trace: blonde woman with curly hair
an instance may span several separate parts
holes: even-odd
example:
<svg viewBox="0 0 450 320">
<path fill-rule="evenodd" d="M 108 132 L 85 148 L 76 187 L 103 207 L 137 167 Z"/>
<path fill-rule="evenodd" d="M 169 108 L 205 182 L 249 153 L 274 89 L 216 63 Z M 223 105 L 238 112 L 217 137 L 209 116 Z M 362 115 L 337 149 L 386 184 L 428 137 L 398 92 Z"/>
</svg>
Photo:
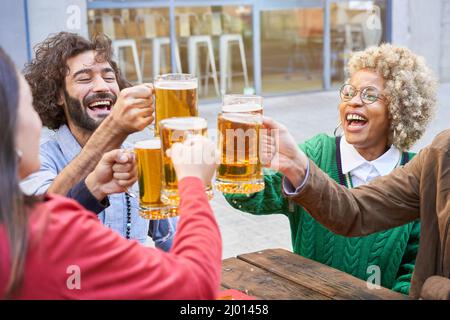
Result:
<svg viewBox="0 0 450 320">
<path fill-rule="evenodd" d="M 408 162 L 415 155 L 407 151 L 422 135 L 434 112 L 436 101 L 436 82 L 434 76 L 421 57 L 417 56 L 408 49 L 387 44 L 354 53 L 348 64 L 349 79 L 340 89 L 339 119 L 343 130 L 343 136 L 332 137 L 321 133 L 299 146 L 311 160 L 337 182 L 349 188 L 366 184 L 376 177 L 386 175 L 395 168 Z M 303 208 L 284 198 L 281 191 L 282 173 L 265 176 L 266 189 L 250 196 L 225 195 L 228 202 L 237 209 L 257 215 L 272 214 L 285 214 L 290 222 L 293 251 L 298 254 L 341 270 L 367 281 L 373 281 L 377 284 L 408 295 L 419 242 L 420 225 L 417 221 L 389 230 L 363 237 L 352 238 L 336 235 L 321 225 Z"/>
</svg>

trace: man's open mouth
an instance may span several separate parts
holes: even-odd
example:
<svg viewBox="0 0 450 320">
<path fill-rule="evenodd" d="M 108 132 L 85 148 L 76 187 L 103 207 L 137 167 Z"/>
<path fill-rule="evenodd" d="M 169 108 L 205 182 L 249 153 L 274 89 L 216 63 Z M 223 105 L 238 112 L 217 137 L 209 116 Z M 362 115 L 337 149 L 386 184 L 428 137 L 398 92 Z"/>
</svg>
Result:
<svg viewBox="0 0 450 320">
<path fill-rule="evenodd" d="M 88 108 L 93 111 L 110 111 L 113 104 L 111 100 L 98 100 L 91 102 L 89 105 L 88 103 Z"/>
</svg>

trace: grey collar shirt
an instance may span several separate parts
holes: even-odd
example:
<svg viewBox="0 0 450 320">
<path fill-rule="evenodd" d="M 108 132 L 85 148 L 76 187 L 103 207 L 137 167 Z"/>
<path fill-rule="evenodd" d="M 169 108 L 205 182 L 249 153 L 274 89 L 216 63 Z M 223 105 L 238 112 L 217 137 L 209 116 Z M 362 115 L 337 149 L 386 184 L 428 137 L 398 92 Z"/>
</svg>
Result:
<svg viewBox="0 0 450 320">
<path fill-rule="evenodd" d="M 64 168 L 69 163 L 81 152 L 81 147 L 76 140 L 67 126 L 63 125 L 52 135 L 40 143 L 40 153 L 41 167 L 39 171 L 31 175 L 21 182 L 21 188 L 26 194 L 33 195 L 39 195 L 46 192 L 56 177 Z M 129 196 L 130 201 L 131 217 L 131 227 L 130 238 L 145 243 L 148 234 L 150 235 L 158 248 L 168 251 L 172 244 L 177 224 L 178 218 L 172 218 L 161 220 L 147 220 L 140 217 L 138 207 L 138 200 Z M 127 201 L 124 193 L 108 195 L 110 206 L 97 215 L 99 220 L 108 227 L 125 237 L 127 226 Z"/>
</svg>

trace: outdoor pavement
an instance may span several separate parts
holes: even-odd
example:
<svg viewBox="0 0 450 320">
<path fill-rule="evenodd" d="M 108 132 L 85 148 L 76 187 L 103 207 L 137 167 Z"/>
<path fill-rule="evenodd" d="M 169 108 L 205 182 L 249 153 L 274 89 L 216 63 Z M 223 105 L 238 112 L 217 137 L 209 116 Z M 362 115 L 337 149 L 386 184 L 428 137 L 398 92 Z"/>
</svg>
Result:
<svg viewBox="0 0 450 320">
<path fill-rule="evenodd" d="M 223 259 L 243 253 L 256 251 L 268 248 L 285 248 L 292 251 L 289 224 L 287 218 L 283 215 L 254 216 L 231 208 L 220 193 L 215 192 L 211 205 L 217 218 L 223 241 Z M 310 93 L 276 97 L 268 97 L 264 99 L 264 114 L 269 116 L 286 125 L 297 141 L 301 142 L 319 133 L 325 133 L 332 135 L 337 123 L 337 108 L 339 99 L 337 91 Z M 438 109 L 436 115 L 423 137 L 411 150 L 417 151 L 431 142 L 434 136 L 439 132 L 450 127 L 450 83 L 440 85 L 438 97 Z M 207 119 L 209 129 L 216 129 L 217 114 L 220 110 L 220 103 L 199 104 L 199 115 Z M 149 137 L 145 131 L 128 137 L 130 142 Z M 152 245 L 150 238 L 147 245 Z"/>
</svg>

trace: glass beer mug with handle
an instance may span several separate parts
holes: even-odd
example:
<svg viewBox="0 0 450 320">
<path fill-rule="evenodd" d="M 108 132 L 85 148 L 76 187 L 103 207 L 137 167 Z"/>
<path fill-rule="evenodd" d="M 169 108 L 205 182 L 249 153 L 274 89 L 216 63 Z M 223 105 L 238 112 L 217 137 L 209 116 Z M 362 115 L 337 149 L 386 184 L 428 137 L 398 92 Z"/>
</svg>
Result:
<svg viewBox="0 0 450 320">
<path fill-rule="evenodd" d="M 262 117 L 260 114 L 244 113 L 235 113 L 221 112 L 218 117 L 218 146 L 220 153 L 220 164 L 216 176 L 215 188 L 223 193 L 236 194 L 249 194 L 257 192 L 265 188 L 264 182 L 262 166 L 260 159 L 260 131 L 262 127 Z"/>
<path fill-rule="evenodd" d="M 197 90 L 198 86 L 198 81 L 195 76 L 188 74 L 165 74 L 157 77 L 154 82 L 155 94 L 155 135 L 159 137 L 160 131 L 160 121 L 172 117 L 194 117 L 198 116 L 198 94 Z"/>
<path fill-rule="evenodd" d="M 153 220 L 163 219 L 177 215 L 177 210 L 162 203 L 160 198 L 162 182 L 162 170 L 161 147 L 161 142 L 159 138 L 154 138 L 147 140 L 139 141 L 134 144 L 134 154 L 136 158 L 138 169 L 139 204 L 139 211 L 142 218 Z"/>
<path fill-rule="evenodd" d="M 261 96 L 253 95 L 231 94 L 227 94 L 223 96 L 222 109 L 222 113 L 242 113 L 263 114 L 263 99 Z"/>
<path fill-rule="evenodd" d="M 160 122 L 160 133 L 162 145 L 162 166 L 163 166 L 161 199 L 163 203 L 172 206 L 179 206 L 179 199 L 177 179 L 175 170 L 171 158 L 167 155 L 167 151 L 175 142 L 184 142 L 184 140 L 190 136 L 198 135 L 207 136 L 207 122 L 205 119 L 198 117 L 178 117 L 165 119 Z M 213 195 L 213 191 L 211 185 L 205 186 L 205 191 L 209 199 L 212 199 Z M 201 155 L 192 155 L 195 156 L 203 156 Z"/>
</svg>

